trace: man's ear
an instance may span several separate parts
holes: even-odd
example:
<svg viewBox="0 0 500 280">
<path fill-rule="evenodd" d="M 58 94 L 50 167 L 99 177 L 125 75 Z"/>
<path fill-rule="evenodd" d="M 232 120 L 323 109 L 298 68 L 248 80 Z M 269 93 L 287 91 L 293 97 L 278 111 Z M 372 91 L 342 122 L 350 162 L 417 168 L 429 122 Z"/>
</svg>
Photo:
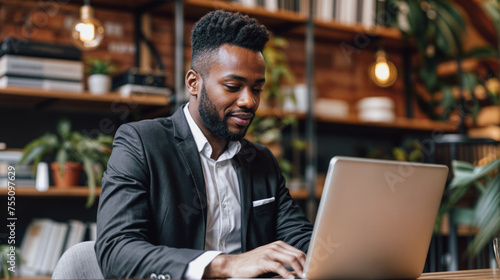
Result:
<svg viewBox="0 0 500 280">
<path fill-rule="evenodd" d="M 201 75 L 200 75 L 195 71 L 191 69 L 186 73 L 185 81 L 186 87 L 189 92 L 191 96 L 197 96 L 199 90 L 201 86 L 202 80 Z"/>
</svg>

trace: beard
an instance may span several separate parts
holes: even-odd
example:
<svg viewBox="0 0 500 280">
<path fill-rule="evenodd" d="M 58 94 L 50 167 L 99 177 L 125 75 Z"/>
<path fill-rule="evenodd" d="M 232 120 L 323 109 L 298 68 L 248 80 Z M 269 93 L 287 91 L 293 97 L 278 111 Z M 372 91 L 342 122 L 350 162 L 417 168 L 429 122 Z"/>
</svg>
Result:
<svg viewBox="0 0 500 280">
<path fill-rule="evenodd" d="M 248 128 L 248 126 L 243 130 L 239 132 L 233 132 L 229 130 L 228 125 L 228 117 L 232 114 L 236 112 L 249 112 L 253 114 L 255 113 L 252 110 L 248 109 L 239 110 L 226 113 L 223 118 L 220 117 L 215 106 L 210 98 L 209 98 L 204 85 L 202 85 L 199 109 L 198 107 L 199 114 L 204 125 L 212 134 L 227 141 L 238 141 L 244 138 Z"/>
</svg>

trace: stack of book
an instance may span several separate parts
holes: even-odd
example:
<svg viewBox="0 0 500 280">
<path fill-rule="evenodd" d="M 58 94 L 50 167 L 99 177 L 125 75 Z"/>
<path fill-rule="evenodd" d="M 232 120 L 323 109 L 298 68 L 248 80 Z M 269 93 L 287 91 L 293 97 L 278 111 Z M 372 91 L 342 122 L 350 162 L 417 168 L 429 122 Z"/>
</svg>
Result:
<svg viewBox="0 0 500 280">
<path fill-rule="evenodd" d="M 47 276 L 52 274 L 58 261 L 64 252 L 72 246 L 85 240 L 96 240 L 96 223 L 87 223 L 76 220 L 71 220 L 65 223 L 58 222 L 48 219 L 36 219 L 28 226 L 21 245 L 21 254 L 23 261 L 20 266 L 20 277 L 27 277 Z"/>
<path fill-rule="evenodd" d="M 57 90 L 71 92 L 83 92 L 83 64 L 81 61 L 81 51 L 75 47 L 70 46 L 29 41 L 13 37 L 9 37 L 4 40 L 0 46 L 0 88 L 12 87 L 27 87 L 48 90 Z"/>
<path fill-rule="evenodd" d="M 35 187 L 35 178 L 34 178 L 32 165 L 17 165 L 22 156 L 22 151 L 11 151 L 0 151 L 0 189 L 7 188 L 10 182 L 14 183 L 16 188 L 23 187 Z M 9 166 L 14 167 L 15 171 L 15 180 L 13 181 L 9 180 Z"/>
<path fill-rule="evenodd" d="M 166 73 L 155 71 L 157 72 L 151 71 L 145 72 L 140 70 L 136 68 L 133 68 L 113 77 L 112 86 L 113 90 L 119 92 L 122 96 L 126 97 L 132 94 L 144 94 L 161 95 L 170 96 L 172 92 L 171 89 L 166 86 Z"/>
</svg>

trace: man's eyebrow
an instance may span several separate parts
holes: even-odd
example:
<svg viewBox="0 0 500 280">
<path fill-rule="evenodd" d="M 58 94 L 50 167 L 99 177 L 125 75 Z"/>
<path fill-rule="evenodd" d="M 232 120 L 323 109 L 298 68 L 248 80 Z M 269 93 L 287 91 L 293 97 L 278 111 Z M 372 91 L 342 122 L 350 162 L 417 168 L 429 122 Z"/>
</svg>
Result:
<svg viewBox="0 0 500 280">
<path fill-rule="evenodd" d="M 244 77 L 233 74 L 228 74 L 230 75 L 225 76 L 225 78 L 230 78 L 238 80 L 242 82 L 246 82 L 249 80 Z M 263 83 L 265 82 L 265 78 L 260 78 L 262 79 L 258 79 L 257 78 L 256 83 Z"/>
</svg>

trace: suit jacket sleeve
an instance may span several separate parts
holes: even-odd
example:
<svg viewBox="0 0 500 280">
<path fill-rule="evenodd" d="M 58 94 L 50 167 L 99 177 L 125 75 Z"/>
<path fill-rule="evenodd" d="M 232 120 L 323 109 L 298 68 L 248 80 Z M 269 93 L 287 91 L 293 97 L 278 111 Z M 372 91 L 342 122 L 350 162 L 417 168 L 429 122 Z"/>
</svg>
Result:
<svg viewBox="0 0 500 280">
<path fill-rule="evenodd" d="M 301 250 L 305 253 L 307 253 L 308 248 L 313 229 L 312 225 L 306 217 L 298 205 L 296 205 L 289 193 L 285 179 L 282 174 L 278 164 L 272 153 L 268 150 L 273 160 L 276 171 L 279 175 L 278 183 L 278 196 L 277 198 L 278 204 L 276 232 L 276 239 L 280 240 Z"/>
<path fill-rule="evenodd" d="M 103 178 L 103 186 L 97 216 L 97 231 L 98 235 L 95 247 L 98 262 L 105 278 L 150 278 L 151 273 L 169 275 L 176 280 L 182 278 L 189 262 L 204 252 L 200 250 L 174 248 L 153 243 L 152 236 L 152 224 L 154 212 L 150 201 L 150 181 L 151 175 L 148 167 L 141 136 L 133 126 L 125 124 L 120 127 L 116 133 L 113 145 L 113 151 Z"/>
</svg>

